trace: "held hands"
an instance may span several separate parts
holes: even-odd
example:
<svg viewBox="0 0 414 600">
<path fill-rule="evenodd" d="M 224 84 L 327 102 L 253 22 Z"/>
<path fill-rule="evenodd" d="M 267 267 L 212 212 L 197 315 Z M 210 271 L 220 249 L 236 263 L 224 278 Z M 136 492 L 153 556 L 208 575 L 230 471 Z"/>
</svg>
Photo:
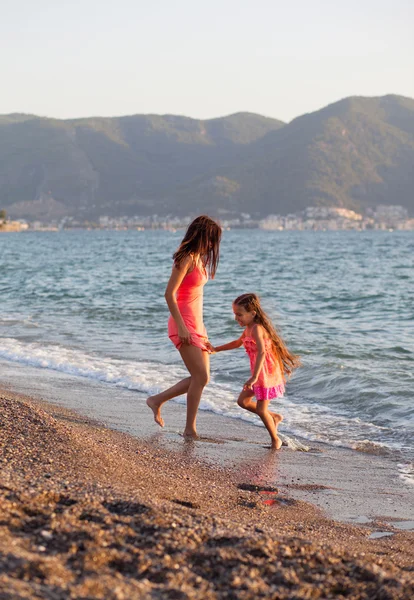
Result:
<svg viewBox="0 0 414 600">
<path fill-rule="evenodd" d="M 209 354 L 213 354 L 217 352 L 216 351 L 215 347 L 207 340 L 205 343 L 205 347 L 207 351 Z"/>
<path fill-rule="evenodd" d="M 252 376 L 246 381 L 243 387 L 243 390 L 246 391 L 252 389 L 253 385 L 257 383 L 258 378 Z"/>
<path fill-rule="evenodd" d="M 191 343 L 191 334 L 189 330 L 185 327 L 181 328 L 179 328 L 178 333 L 178 335 L 182 344 L 186 345 L 190 345 Z M 204 344 L 206 349 L 208 353 L 212 354 L 216 352 L 216 350 L 208 340 L 206 340 Z"/>
</svg>

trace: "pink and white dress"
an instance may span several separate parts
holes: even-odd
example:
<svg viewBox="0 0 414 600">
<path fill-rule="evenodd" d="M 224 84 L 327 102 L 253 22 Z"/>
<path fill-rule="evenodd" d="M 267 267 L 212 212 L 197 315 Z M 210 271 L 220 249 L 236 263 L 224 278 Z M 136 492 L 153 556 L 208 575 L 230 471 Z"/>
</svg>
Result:
<svg viewBox="0 0 414 600">
<path fill-rule="evenodd" d="M 279 364 L 274 356 L 270 339 L 265 339 L 265 358 L 263 366 L 259 374 L 257 383 L 252 386 L 256 400 L 268 400 L 284 396 L 285 388 L 283 378 Z M 253 375 L 258 352 L 256 343 L 254 339 L 247 335 L 243 335 L 243 344 L 250 360 L 251 372 Z"/>
</svg>

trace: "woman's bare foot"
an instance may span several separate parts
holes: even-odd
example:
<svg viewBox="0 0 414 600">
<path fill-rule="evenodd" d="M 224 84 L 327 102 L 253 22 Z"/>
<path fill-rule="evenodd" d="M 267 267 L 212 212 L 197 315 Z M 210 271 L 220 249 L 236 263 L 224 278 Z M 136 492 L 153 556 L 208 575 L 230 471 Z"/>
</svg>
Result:
<svg viewBox="0 0 414 600">
<path fill-rule="evenodd" d="M 183 433 L 183 437 L 189 439 L 198 439 L 199 436 L 195 430 L 189 430 L 185 429 Z"/>
<path fill-rule="evenodd" d="M 164 427 L 164 421 L 161 415 L 161 407 L 157 402 L 153 396 L 148 397 L 148 398 L 146 402 L 153 412 L 155 422 L 162 427 Z"/>
<path fill-rule="evenodd" d="M 278 450 L 281 448 L 282 444 L 282 440 L 278 437 L 277 436 L 276 440 L 272 440 L 271 449 L 274 450 Z"/>
</svg>

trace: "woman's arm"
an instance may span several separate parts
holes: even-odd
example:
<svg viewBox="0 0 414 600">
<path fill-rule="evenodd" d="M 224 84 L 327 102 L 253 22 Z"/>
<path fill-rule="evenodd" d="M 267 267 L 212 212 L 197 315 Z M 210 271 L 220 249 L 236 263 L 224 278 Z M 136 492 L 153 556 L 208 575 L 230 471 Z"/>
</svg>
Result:
<svg viewBox="0 0 414 600">
<path fill-rule="evenodd" d="M 256 343 L 257 349 L 257 355 L 254 370 L 252 375 L 249 379 L 245 384 L 243 389 L 250 389 L 257 381 L 265 360 L 265 346 L 263 334 L 263 328 L 259 325 L 255 325 L 252 330 L 251 334 L 253 338 Z"/>
<path fill-rule="evenodd" d="M 180 312 L 176 298 L 176 294 L 178 289 L 193 263 L 193 257 L 189 256 L 178 265 L 173 266 L 170 278 L 165 291 L 165 298 L 171 314 L 177 325 L 178 333 L 180 339 L 183 344 L 190 344 L 190 333 L 184 322 L 184 321 Z"/>
<path fill-rule="evenodd" d="M 243 336 L 242 336 L 236 340 L 233 341 L 223 345 L 217 347 L 213 347 L 214 351 L 214 352 L 218 352 L 235 349 L 236 348 L 240 348 L 238 347 L 242 346 L 243 342 L 242 340 Z"/>
</svg>

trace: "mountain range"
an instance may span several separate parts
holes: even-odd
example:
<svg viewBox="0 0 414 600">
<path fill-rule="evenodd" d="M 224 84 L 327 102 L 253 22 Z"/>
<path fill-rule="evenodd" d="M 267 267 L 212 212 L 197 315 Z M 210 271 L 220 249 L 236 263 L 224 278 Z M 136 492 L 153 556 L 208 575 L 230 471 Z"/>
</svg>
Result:
<svg viewBox="0 0 414 600">
<path fill-rule="evenodd" d="M 308 206 L 337 206 L 361 211 L 382 204 L 403 205 L 414 215 L 414 99 L 389 94 L 379 98 L 349 97 L 312 113 L 305 114 L 288 123 L 251 113 L 239 113 L 216 119 L 200 120 L 174 115 L 137 115 L 121 117 L 60 120 L 25 114 L 0 115 L 0 205 L 13 218 L 54 219 L 69 216 L 92 220 L 102 215 L 181 215 L 207 212 L 212 215 L 235 215 L 245 211 L 255 217 L 296 212 Z"/>
</svg>

